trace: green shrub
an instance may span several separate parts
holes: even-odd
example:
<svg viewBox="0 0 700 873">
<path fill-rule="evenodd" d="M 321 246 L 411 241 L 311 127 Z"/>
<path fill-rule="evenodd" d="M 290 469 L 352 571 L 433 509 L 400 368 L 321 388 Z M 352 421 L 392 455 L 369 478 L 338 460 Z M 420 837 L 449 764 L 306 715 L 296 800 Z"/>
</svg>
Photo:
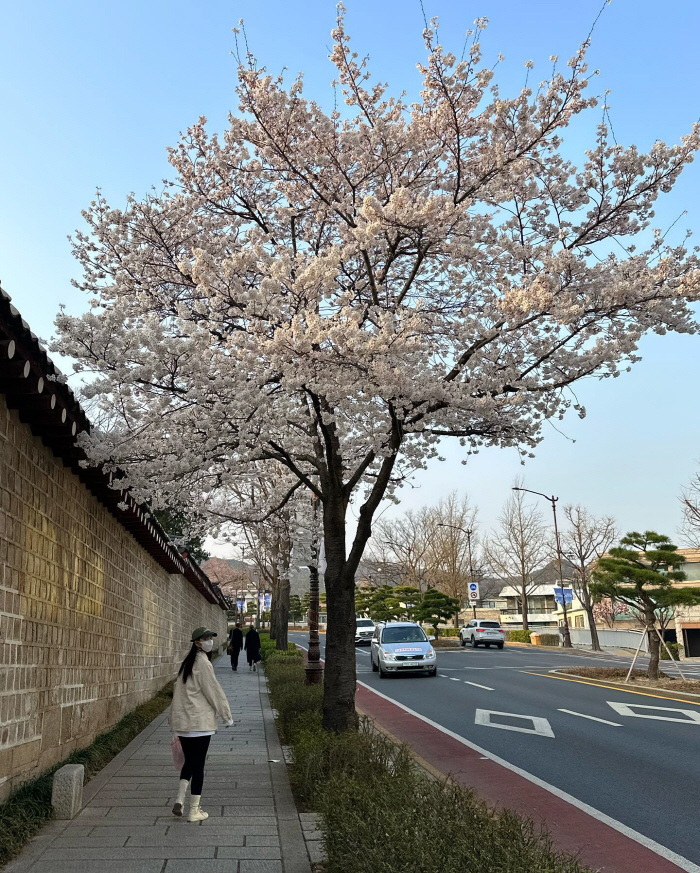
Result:
<svg viewBox="0 0 700 873">
<path fill-rule="evenodd" d="M 441 638 L 450 637 L 459 637 L 459 628 L 439 628 Z"/>
<path fill-rule="evenodd" d="M 680 656 L 679 652 L 681 647 L 678 643 L 671 642 L 667 642 L 666 645 L 670 651 L 672 656 L 673 660 L 678 661 L 680 660 Z M 669 660 L 669 656 L 665 646 L 661 646 L 660 659 L 663 660 Z"/>
<path fill-rule="evenodd" d="M 544 646 L 548 646 L 557 647 L 560 645 L 560 639 L 559 634 L 540 634 L 540 644 Z"/>
<path fill-rule="evenodd" d="M 270 640 L 268 633 L 260 633 L 261 645 L 261 657 L 264 662 L 273 657 L 294 658 L 300 661 L 303 660 L 303 654 L 294 644 L 290 642 L 286 651 L 277 649 L 275 640 Z"/>
<path fill-rule="evenodd" d="M 518 642 L 529 643 L 531 642 L 530 638 L 531 630 L 524 630 L 508 630 L 506 633 L 506 638 L 511 641 Z"/>
<path fill-rule="evenodd" d="M 35 779 L 25 783 L 9 796 L 5 803 L 0 806 L 0 868 L 13 858 L 46 821 L 52 818 L 51 796 L 54 772 L 66 764 L 84 764 L 86 781 L 102 769 L 146 727 L 169 706 L 172 700 L 172 689 L 173 683 L 169 683 L 150 700 L 136 708 L 121 719 L 112 729 L 97 736 L 90 746 L 72 753 L 69 757 Z"/>
<path fill-rule="evenodd" d="M 283 741 L 288 743 L 293 741 L 296 721 L 311 714 L 317 716 L 316 721 L 320 722 L 320 714 L 323 689 L 322 685 L 306 685 L 303 662 L 299 658 L 272 657 L 265 662 L 265 671 L 269 684 L 271 703 L 278 713 L 278 725 Z M 305 725 L 309 724 L 307 719 Z"/>
<path fill-rule="evenodd" d="M 292 744 L 294 759 L 291 776 L 295 794 L 302 807 L 319 812 L 330 873 L 436 873 L 463 868 L 465 857 L 470 860 L 470 869 L 496 870 L 500 873 L 586 873 L 586 869 L 574 859 L 554 851 L 548 833 L 544 833 L 529 820 L 507 811 L 494 812 L 470 791 L 447 780 L 443 782 L 429 778 L 416 765 L 407 746 L 397 744 L 372 728 L 371 721 L 362 720 L 359 731 L 337 734 L 321 729 L 322 686 L 306 686 L 303 664 L 274 656 L 265 665 L 272 702 L 278 713 L 278 722 L 283 740 Z"/>
</svg>

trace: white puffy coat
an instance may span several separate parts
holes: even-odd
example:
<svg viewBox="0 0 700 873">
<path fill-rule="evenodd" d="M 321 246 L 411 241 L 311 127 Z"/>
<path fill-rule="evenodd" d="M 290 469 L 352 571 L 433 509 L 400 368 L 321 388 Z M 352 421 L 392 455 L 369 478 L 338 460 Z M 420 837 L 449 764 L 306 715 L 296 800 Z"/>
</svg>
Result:
<svg viewBox="0 0 700 873">
<path fill-rule="evenodd" d="M 179 675 L 175 682 L 170 717 L 171 728 L 176 733 L 185 733 L 193 731 L 215 731 L 217 727 L 217 714 L 223 722 L 231 721 L 231 712 L 225 692 L 215 677 L 213 667 L 205 653 L 199 651 L 194 662 L 192 672 L 185 684 Z"/>
</svg>

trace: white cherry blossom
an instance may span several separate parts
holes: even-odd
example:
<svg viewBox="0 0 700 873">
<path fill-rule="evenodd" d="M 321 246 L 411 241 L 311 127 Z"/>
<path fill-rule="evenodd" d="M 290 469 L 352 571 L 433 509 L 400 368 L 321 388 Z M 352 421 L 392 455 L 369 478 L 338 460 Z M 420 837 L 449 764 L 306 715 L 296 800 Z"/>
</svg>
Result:
<svg viewBox="0 0 700 873">
<path fill-rule="evenodd" d="M 657 141 L 648 153 L 611 144 L 605 124 L 578 168 L 563 155 L 562 144 L 569 121 L 597 103 L 587 92 L 586 44 L 537 91 L 503 96 L 482 59 L 478 42 L 461 60 L 438 44 L 436 23 L 426 28 L 422 91 L 413 104 L 370 81 L 368 67 L 352 53 L 340 8 L 331 57 L 346 108 L 330 112 L 305 96 L 302 76 L 289 85 L 245 57 L 238 70 L 238 106 L 222 136 L 208 131 L 204 117 L 192 125 L 169 155 L 176 177 L 161 190 L 113 209 L 98 191 L 72 244 L 84 272 L 77 284 L 91 296 L 91 309 L 79 319 L 59 314 L 57 347 L 91 376 L 86 390 L 108 425 L 85 440 L 93 462 L 125 468 L 133 492 L 221 517 L 229 494 L 265 471 L 274 479 L 263 506 L 238 506 L 227 515 L 239 519 L 273 512 L 301 489 L 316 493 L 323 507 L 328 623 L 324 724 L 339 731 L 354 723 L 354 577 L 378 506 L 409 475 L 435 457 L 442 438 L 457 437 L 469 453 L 489 445 L 514 446 L 528 456 L 540 440 L 542 423 L 578 406 L 568 386 L 585 377 L 613 377 L 638 359 L 637 344 L 644 332 L 697 331 L 689 304 L 700 296 L 697 256 L 656 236 L 647 247 L 630 247 L 653 220 L 656 197 L 671 188 L 700 145 L 697 126 L 673 147 Z M 350 500 L 360 510 L 356 537 L 346 543 L 346 517 Z"/>
</svg>

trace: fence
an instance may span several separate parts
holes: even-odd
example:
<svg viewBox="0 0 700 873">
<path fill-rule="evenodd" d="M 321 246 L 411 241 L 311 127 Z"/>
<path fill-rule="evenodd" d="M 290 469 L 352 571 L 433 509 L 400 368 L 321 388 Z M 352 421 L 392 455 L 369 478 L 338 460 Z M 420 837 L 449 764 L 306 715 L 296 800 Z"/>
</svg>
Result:
<svg viewBox="0 0 700 873">
<path fill-rule="evenodd" d="M 636 649 L 640 641 L 640 631 L 604 629 L 598 628 L 598 637 L 601 646 L 605 648 L 621 648 Z M 571 641 L 574 646 L 591 647 L 591 634 L 589 629 L 579 628 L 570 628 Z M 643 635 L 642 647 L 640 651 L 644 653 L 648 652 L 648 640 L 646 634 Z"/>
</svg>

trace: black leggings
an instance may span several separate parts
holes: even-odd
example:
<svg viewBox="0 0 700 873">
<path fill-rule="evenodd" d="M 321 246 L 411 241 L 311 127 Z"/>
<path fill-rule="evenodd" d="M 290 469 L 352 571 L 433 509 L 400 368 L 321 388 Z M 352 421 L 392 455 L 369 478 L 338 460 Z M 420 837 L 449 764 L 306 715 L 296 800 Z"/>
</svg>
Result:
<svg viewBox="0 0 700 873">
<path fill-rule="evenodd" d="M 191 794 L 197 796 L 202 795 L 205 763 L 210 743 L 211 736 L 191 737 L 179 736 L 185 759 L 185 763 L 180 774 L 180 779 L 191 780 Z"/>
</svg>

